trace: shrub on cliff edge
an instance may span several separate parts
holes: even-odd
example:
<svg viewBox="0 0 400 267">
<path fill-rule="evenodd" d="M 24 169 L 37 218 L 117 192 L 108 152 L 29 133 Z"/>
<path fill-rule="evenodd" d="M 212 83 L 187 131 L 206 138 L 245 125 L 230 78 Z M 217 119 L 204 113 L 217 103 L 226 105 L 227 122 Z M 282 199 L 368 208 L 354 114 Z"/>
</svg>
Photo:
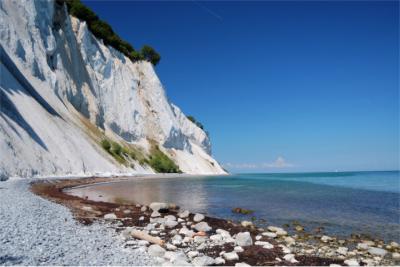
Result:
<svg viewBox="0 0 400 267">
<path fill-rule="evenodd" d="M 55 0 L 59 4 L 66 4 L 69 14 L 87 23 L 88 27 L 95 37 L 102 39 L 105 44 L 110 46 L 119 51 L 129 58 L 133 61 L 137 61 L 144 60 L 151 62 L 153 65 L 157 65 L 159 62 L 161 57 L 151 46 L 146 45 L 138 52 L 134 49 L 132 45 L 126 41 L 122 39 L 115 33 L 110 25 L 106 22 L 100 19 L 91 9 L 86 6 L 79 0 Z"/>
</svg>

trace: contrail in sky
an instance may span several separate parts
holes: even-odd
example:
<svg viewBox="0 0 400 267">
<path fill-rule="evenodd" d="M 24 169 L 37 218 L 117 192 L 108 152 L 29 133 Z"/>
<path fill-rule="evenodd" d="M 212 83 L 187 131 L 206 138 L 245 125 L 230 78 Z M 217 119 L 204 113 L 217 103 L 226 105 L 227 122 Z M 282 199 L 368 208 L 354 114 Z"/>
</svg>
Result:
<svg viewBox="0 0 400 267">
<path fill-rule="evenodd" d="M 198 1 L 194 0 L 191 1 L 193 2 L 199 6 L 207 12 L 221 21 L 222 21 L 222 17 L 210 9 L 208 8 L 204 5 Z"/>
</svg>

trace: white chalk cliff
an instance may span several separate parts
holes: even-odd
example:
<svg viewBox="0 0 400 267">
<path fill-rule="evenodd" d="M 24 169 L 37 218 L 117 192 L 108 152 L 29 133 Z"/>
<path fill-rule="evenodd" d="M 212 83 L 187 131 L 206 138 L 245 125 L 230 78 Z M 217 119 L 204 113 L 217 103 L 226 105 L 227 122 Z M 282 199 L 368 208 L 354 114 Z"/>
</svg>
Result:
<svg viewBox="0 0 400 267">
<path fill-rule="evenodd" d="M 154 173 L 153 169 L 146 164 L 133 161 L 128 164 L 121 164 L 99 145 L 102 139 L 107 138 L 123 145 L 134 146 L 145 153 L 149 152 L 150 144 L 154 143 L 179 166 L 181 172 L 193 174 L 221 174 L 225 173 L 216 160 L 212 159 L 210 142 L 206 133 L 189 120 L 176 106 L 170 103 L 151 63 L 143 61 L 133 63 L 121 53 L 95 38 L 88 29 L 86 23 L 68 15 L 65 7 L 57 5 L 53 1 L 5 0 L 0 2 L 0 51 L 1 55 L 0 84 L 0 172 L 9 176 L 31 177 L 37 175 L 70 175 L 116 173 Z"/>
</svg>

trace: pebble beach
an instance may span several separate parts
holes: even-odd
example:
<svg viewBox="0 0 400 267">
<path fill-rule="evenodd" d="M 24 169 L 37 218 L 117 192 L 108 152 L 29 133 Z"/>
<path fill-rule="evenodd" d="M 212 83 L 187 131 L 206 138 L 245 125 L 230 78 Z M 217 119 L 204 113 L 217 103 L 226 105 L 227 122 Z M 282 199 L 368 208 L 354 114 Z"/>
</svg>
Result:
<svg viewBox="0 0 400 267">
<path fill-rule="evenodd" d="M 321 265 L 325 266 L 396 265 L 400 262 L 400 248 L 396 242 L 385 243 L 379 240 L 366 240 L 361 237 L 353 236 L 346 239 L 341 239 L 323 234 L 313 235 L 306 233 L 301 225 L 294 225 L 297 232 L 291 235 L 284 227 L 270 225 L 264 228 L 259 228 L 250 221 L 235 222 L 209 217 L 205 214 L 193 213 L 187 210 L 182 210 L 173 203 L 154 202 L 149 205 L 98 202 L 65 194 L 63 190 L 70 187 L 105 181 L 105 178 L 87 178 L 83 179 L 43 181 L 33 184 L 32 191 L 50 200 L 64 205 L 71 209 L 72 215 L 66 208 L 42 199 L 40 200 L 48 206 L 54 206 L 63 211 L 67 219 L 67 227 L 71 224 L 85 234 L 90 235 L 87 231 L 97 233 L 87 238 L 89 241 L 97 238 L 99 233 L 104 231 L 108 233 L 102 241 L 108 243 L 116 251 L 120 250 L 127 254 L 126 258 L 118 257 L 117 264 L 112 255 L 100 253 L 100 257 L 93 258 L 93 263 L 78 261 L 72 264 L 114 264 L 144 265 L 148 264 L 163 265 L 193 265 L 197 266 L 212 265 L 231 265 L 236 266 L 259 265 Z M 38 198 L 31 193 L 26 191 L 28 186 L 26 182 L 17 182 L 25 184 L 25 193 L 31 197 Z M 10 188 L 15 188 L 14 182 L 10 181 Z"/>
<path fill-rule="evenodd" d="M 100 220 L 88 225 L 84 225 L 75 220 L 70 210 L 66 207 L 44 199 L 34 194 L 29 190 L 32 180 L 22 179 L 11 179 L 0 183 L 0 265 L 153 265 L 154 261 L 148 254 L 140 250 L 126 249 L 124 246 L 125 242 L 115 230 L 109 227 L 109 223 Z"/>
</svg>

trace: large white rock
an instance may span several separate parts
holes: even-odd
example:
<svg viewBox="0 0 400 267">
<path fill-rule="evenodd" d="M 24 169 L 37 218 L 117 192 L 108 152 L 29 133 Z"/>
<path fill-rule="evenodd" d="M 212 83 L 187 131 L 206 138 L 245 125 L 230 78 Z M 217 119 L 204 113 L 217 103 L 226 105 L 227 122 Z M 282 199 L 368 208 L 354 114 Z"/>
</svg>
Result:
<svg viewBox="0 0 400 267">
<path fill-rule="evenodd" d="M 344 261 L 345 264 L 349 266 L 359 266 L 359 262 L 355 259 L 348 259 Z"/>
<path fill-rule="evenodd" d="M 179 213 L 178 212 L 178 217 L 181 218 L 186 218 L 189 216 L 190 212 L 187 210 L 185 210 L 183 211 Z"/>
<path fill-rule="evenodd" d="M 149 246 L 147 251 L 149 255 L 153 256 L 154 257 L 163 257 L 166 251 L 165 249 L 158 245 L 154 244 L 154 245 Z"/>
<path fill-rule="evenodd" d="M 221 257 L 217 257 L 216 259 L 215 257 L 215 264 L 217 265 L 221 265 L 225 264 L 225 260 Z"/>
<path fill-rule="evenodd" d="M 270 237 L 268 238 L 273 238 L 277 237 L 277 234 L 272 232 L 263 232 L 262 235 L 265 236 Z"/>
<path fill-rule="evenodd" d="M 167 220 L 164 224 L 166 228 L 173 228 L 177 226 L 178 224 L 178 222 L 177 221 Z"/>
<path fill-rule="evenodd" d="M 249 246 L 253 244 L 252 238 L 249 232 L 241 232 L 237 234 L 235 240 L 237 245 L 240 246 Z"/>
<path fill-rule="evenodd" d="M 104 219 L 109 220 L 116 220 L 117 218 L 116 214 L 112 213 L 108 213 L 110 214 L 105 214 L 104 217 Z"/>
<path fill-rule="evenodd" d="M 239 258 L 238 254 L 237 253 L 233 251 L 234 252 L 224 253 L 223 256 L 224 258 L 229 261 L 238 260 Z"/>
<path fill-rule="evenodd" d="M 172 244 L 175 245 L 180 245 L 182 242 L 182 236 L 178 234 L 174 236 L 173 236 L 172 240 Z"/>
<path fill-rule="evenodd" d="M 347 247 L 340 247 L 335 251 L 338 253 L 342 255 L 347 255 L 348 249 Z"/>
<path fill-rule="evenodd" d="M 210 266 L 215 264 L 215 260 L 211 257 L 207 256 L 201 256 L 199 257 L 195 257 L 192 261 L 191 263 L 195 266 Z"/>
<path fill-rule="evenodd" d="M 253 223 L 249 221 L 242 221 L 241 224 L 243 227 L 248 227 L 253 226 Z"/>
<path fill-rule="evenodd" d="M 264 241 L 256 241 L 254 244 L 256 245 L 263 246 L 263 248 L 270 249 L 274 248 L 274 247 L 271 243 Z"/>
<path fill-rule="evenodd" d="M 295 263 L 299 262 L 295 259 L 295 255 L 293 254 L 287 254 L 282 258 L 285 260 L 291 263 Z"/>
<path fill-rule="evenodd" d="M 368 244 L 364 243 L 358 243 L 357 245 L 357 249 L 362 250 L 367 250 L 369 248 Z"/>
<path fill-rule="evenodd" d="M 218 234 L 214 234 L 216 235 L 211 235 L 210 238 L 210 240 L 216 243 L 222 243 L 223 239 L 222 235 Z"/>
<path fill-rule="evenodd" d="M 398 248 L 399 246 L 400 245 L 396 242 L 392 241 L 390 244 L 390 246 L 394 248 Z"/>
<path fill-rule="evenodd" d="M 193 240 L 194 240 L 195 243 L 200 244 L 206 242 L 207 238 L 206 236 L 195 236 Z"/>
<path fill-rule="evenodd" d="M 372 254 L 371 255 L 383 257 L 387 254 L 387 251 L 384 249 L 375 247 L 371 247 L 368 249 L 368 253 Z"/>
<path fill-rule="evenodd" d="M 194 229 L 198 230 L 196 231 L 200 231 L 207 232 L 212 230 L 212 228 L 205 222 L 200 222 L 194 225 Z"/>
<path fill-rule="evenodd" d="M 186 235 L 184 236 L 192 237 L 194 235 L 194 231 L 187 229 L 189 228 L 183 227 L 179 230 L 179 234 Z"/>
<path fill-rule="evenodd" d="M 154 202 L 150 204 L 149 207 L 151 210 L 159 212 L 158 211 L 161 209 L 169 209 L 169 207 L 168 203 L 158 202 Z"/>
<path fill-rule="evenodd" d="M 216 233 L 221 235 L 224 239 L 231 238 L 231 237 L 230 233 L 226 230 L 222 229 L 218 229 L 217 228 Z"/>
<path fill-rule="evenodd" d="M 197 251 L 189 251 L 187 254 L 187 256 L 191 258 L 195 257 L 199 255 L 199 252 Z"/>
<path fill-rule="evenodd" d="M 331 241 L 333 239 L 331 237 L 324 235 L 321 237 L 321 241 L 326 243 L 327 242 Z"/>
<path fill-rule="evenodd" d="M 244 249 L 240 246 L 236 246 L 235 248 L 234 246 L 234 251 L 238 253 L 240 253 L 244 251 Z"/>
<path fill-rule="evenodd" d="M 268 231 L 276 233 L 276 235 L 280 236 L 284 236 L 287 235 L 287 232 L 282 228 L 274 226 L 269 226 L 268 228 L 267 226 Z"/>
<path fill-rule="evenodd" d="M 188 260 L 188 259 L 185 253 L 181 251 L 174 252 L 172 251 L 166 251 L 163 257 L 173 263 L 178 262 L 187 262 Z"/>
<path fill-rule="evenodd" d="M 203 220 L 204 220 L 205 216 L 203 214 L 197 213 L 196 213 L 193 218 L 194 223 L 195 222 L 199 222 Z"/>
<path fill-rule="evenodd" d="M 168 221 L 176 221 L 176 217 L 172 215 L 168 215 L 163 217 Z"/>
<path fill-rule="evenodd" d="M 395 252 L 393 253 L 392 254 L 392 259 L 399 260 L 400 260 L 400 253 Z"/>
</svg>

